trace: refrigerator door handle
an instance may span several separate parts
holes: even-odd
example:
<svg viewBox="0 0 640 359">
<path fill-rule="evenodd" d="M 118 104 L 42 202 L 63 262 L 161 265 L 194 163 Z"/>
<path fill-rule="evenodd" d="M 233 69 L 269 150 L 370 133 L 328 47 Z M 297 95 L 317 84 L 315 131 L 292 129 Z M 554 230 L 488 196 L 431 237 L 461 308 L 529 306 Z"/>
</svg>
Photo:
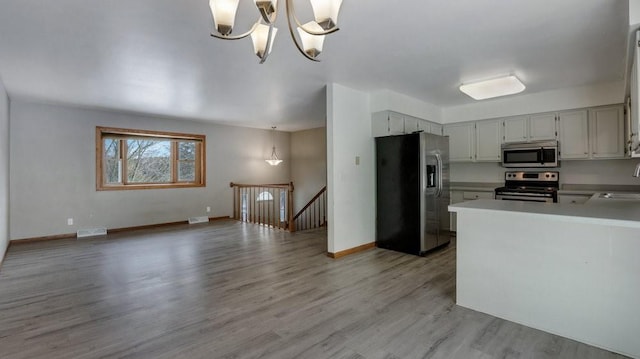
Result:
<svg viewBox="0 0 640 359">
<path fill-rule="evenodd" d="M 435 155 L 437 167 L 436 172 L 437 180 L 437 184 L 436 197 L 441 197 L 443 190 L 443 176 L 442 172 L 443 166 L 441 155 L 436 153 Z"/>
</svg>

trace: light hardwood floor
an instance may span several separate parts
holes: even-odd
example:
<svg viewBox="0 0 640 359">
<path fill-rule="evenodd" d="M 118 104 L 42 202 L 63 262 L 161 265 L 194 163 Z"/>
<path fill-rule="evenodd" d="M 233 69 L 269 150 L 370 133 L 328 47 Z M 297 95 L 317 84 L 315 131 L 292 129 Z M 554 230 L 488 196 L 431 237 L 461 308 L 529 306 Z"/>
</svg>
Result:
<svg viewBox="0 0 640 359">
<path fill-rule="evenodd" d="M 373 249 L 336 260 L 326 257 L 326 231 L 317 230 L 294 234 L 233 221 L 223 221 L 202 225 L 187 225 L 109 235 L 101 238 L 61 240 L 12 246 L 0 271 L 0 358 L 373 358 L 622 358 L 609 352 L 463 308 L 455 306 L 455 245 L 423 258 L 381 249 Z"/>
</svg>

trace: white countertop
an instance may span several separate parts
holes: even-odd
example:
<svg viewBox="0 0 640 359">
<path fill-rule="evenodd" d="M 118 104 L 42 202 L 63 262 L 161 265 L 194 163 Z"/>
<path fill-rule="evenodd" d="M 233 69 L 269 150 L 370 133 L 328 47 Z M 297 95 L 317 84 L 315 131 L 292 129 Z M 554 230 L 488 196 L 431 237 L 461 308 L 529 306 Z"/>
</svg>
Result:
<svg viewBox="0 0 640 359">
<path fill-rule="evenodd" d="M 453 204 L 448 207 L 451 212 L 458 212 L 467 210 L 502 211 L 525 213 L 532 215 L 559 217 L 558 219 L 627 227 L 640 228 L 640 201 L 603 199 L 596 198 L 599 194 L 595 194 L 590 200 L 583 204 L 540 203 L 536 202 L 512 201 L 483 199 Z"/>
</svg>

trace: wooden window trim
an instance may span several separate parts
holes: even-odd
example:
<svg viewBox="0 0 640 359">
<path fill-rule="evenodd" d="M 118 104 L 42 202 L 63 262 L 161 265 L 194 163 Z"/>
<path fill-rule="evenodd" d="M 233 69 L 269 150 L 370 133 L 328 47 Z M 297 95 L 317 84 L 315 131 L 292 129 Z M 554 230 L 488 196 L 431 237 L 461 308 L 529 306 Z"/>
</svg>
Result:
<svg viewBox="0 0 640 359">
<path fill-rule="evenodd" d="M 96 191 L 102 191 L 173 188 L 181 188 L 206 187 L 206 135 L 153 131 L 96 126 Z M 171 156 L 172 170 L 171 177 L 174 182 L 168 183 L 118 184 L 112 185 L 104 183 L 104 170 L 103 139 L 111 137 L 115 138 L 119 137 L 124 138 L 139 137 L 172 140 L 171 147 Z M 194 162 L 195 166 L 195 182 L 178 181 L 177 165 L 178 163 L 178 148 L 176 141 L 192 141 L 196 142 L 196 154 Z M 123 181 L 126 181 L 127 175 L 127 168 L 125 160 L 123 158 L 122 168 Z M 126 141 L 120 141 L 120 153 L 123 157 L 126 152 Z"/>
</svg>

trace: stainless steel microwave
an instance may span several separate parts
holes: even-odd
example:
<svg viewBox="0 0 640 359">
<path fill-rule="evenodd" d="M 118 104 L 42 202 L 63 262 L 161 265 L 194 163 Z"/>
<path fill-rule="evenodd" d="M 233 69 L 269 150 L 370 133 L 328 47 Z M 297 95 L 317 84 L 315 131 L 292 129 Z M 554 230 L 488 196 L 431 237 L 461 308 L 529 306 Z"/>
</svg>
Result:
<svg viewBox="0 0 640 359">
<path fill-rule="evenodd" d="M 535 141 L 533 142 L 527 142 L 505 143 L 501 145 L 502 155 L 502 167 L 536 168 L 547 167 L 558 167 L 559 159 L 559 148 L 558 141 Z"/>
</svg>

